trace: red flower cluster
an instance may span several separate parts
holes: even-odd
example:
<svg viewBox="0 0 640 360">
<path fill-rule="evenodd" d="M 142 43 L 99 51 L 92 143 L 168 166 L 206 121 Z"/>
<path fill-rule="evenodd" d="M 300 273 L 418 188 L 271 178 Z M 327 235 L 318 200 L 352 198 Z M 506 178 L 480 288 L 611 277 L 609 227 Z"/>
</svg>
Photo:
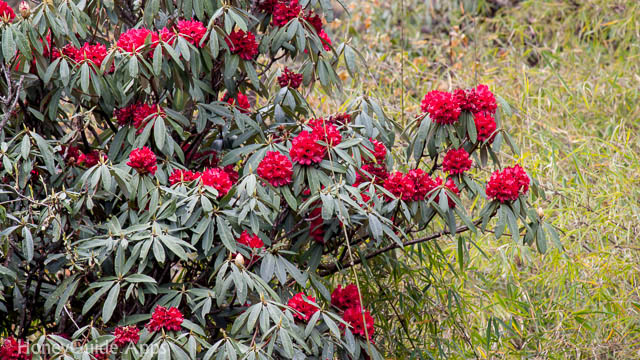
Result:
<svg viewBox="0 0 640 360">
<path fill-rule="evenodd" d="M 0 19 L 6 20 L 4 21 L 7 22 L 11 22 L 15 18 L 15 14 L 13 9 L 5 2 L 1 0 L 0 1 Z"/>
<path fill-rule="evenodd" d="M 76 48 L 71 45 L 68 45 L 63 48 L 63 52 L 74 60 L 75 62 L 80 63 L 86 60 L 87 61 L 92 62 L 95 66 L 100 67 L 103 61 L 107 55 L 107 49 L 105 45 L 99 44 L 92 45 L 86 42 L 80 49 Z M 113 69 L 109 70 L 112 71 Z"/>
<path fill-rule="evenodd" d="M 388 191 L 398 198 L 400 198 L 405 201 L 412 201 L 415 193 L 415 184 L 410 177 L 398 171 L 397 171 L 390 174 L 388 178 L 384 181 L 383 187 Z"/>
<path fill-rule="evenodd" d="M 486 85 L 480 84 L 474 90 L 473 88 L 464 90 L 462 89 L 457 89 L 454 94 L 458 103 L 459 103 L 462 110 L 470 112 L 475 115 L 480 114 L 494 114 L 497 108 L 496 98 Z"/>
<path fill-rule="evenodd" d="M 0 348 L 0 359 L 5 360 L 31 360 L 33 355 L 28 354 L 29 350 L 28 346 L 25 342 L 21 340 L 17 340 L 12 337 L 4 339 Z"/>
<path fill-rule="evenodd" d="M 153 49 L 157 45 L 159 38 L 158 34 L 155 33 L 148 29 L 144 28 L 140 28 L 138 29 L 130 29 L 125 32 L 121 34 L 116 44 L 118 48 L 125 52 L 136 53 L 143 47 L 148 39 L 150 39 L 151 46 Z"/>
<path fill-rule="evenodd" d="M 415 192 L 411 198 L 416 201 L 428 200 L 432 194 L 431 193 L 434 189 L 442 185 L 442 180 L 438 176 L 435 180 L 425 172 L 421 169 L 414 169 L 409 171 L 407 177 L 413 182 L 414 186 Z"/>
<path fill-rule="evenodd" d="M 489 143 L 493 143 L 495 136 L 494 132 L 496 131 L 497 125 L 495 119 L 489 114 L 478 113 L 474 117 L 474 121 L 477 133 L 477 139 L 480 143 L 488 140 Z"/>
<path fill-rule="evenodd" d="M 296 137 L 292 139 L 292 145 L 290 151 L 291 160 L 302 165 L 309 165 L 321 162 L 325 154 L 325 148 L 321 145 L 317 143 L 317 136 L 307 131 L 301 131 Z"/>
<path fill-rule="evenodd" d="M 277 78 L 278 83 L 282 87 L 288 87 L 296 89 L 300 86 L 303 80 L 303 75 L 296 73 L 292 71 L 286 66 L 282 74 L 282 75 Z"/>
<path fill-rule="evenodd" d="M 157 116 L 164 117 L 165 115 L 164 110 L 157 104 L 147 104 L 135 103 L 118 109 L 114 109 L 114 116 L 120 126 L 124 126 L 130 124 L 134 126 L 138 131 L 138 133 L 141 133 L 148 122 Z"/>
<path fill-rule="evenodd" d="M 198 172 L 193 172 L 189 170 L 175 169 L 168 178 L 170 185 L 174 185 L 178 183 L 185 182 L 190 182 L 197 179 L 202 175 Z"/>
<path fill-rule="evenodd" d="M 257 8 L 261 11 L 269 13 L 272 13 L 276 4 L 280 1 L 278 0 L 258 0 L 257 4 Z"/>
<path fill-rule="evenodd" d="M 264 242 L 256 235 L 250 235 L 245 229 L 241 234 L 239 238 L 238 237 L 237 242 L 241 244 L 249 247 L 253 249 L 256 249 L 264 247 Z"/>
<path fill-rule="evenodd" d="M 317 139 L 322 141 L 326 143 L 330 146 L 335 146 L 339 144 L 342 140 L 342 136 L 335 125 L 328 121 L 326 121 L 322 118 L 317 119 L 312 119 L 308 124 L 312 129 L 312 133 Z"/>
<path fill-rule="evenodd" d="M 468 153 L 463 147 L 459 149 L 452 149 L 447 152 L 444 157 L 442 164 L 443 171 L 453 175 L 457 174 L 461 174 L 470 169 L 472 165 L 472 161 Z"/>
<path fill-rule="evenodd" d="M 130 343 L 135 345 L 139 340 L 139 334 L 140 330 L 134 325 L 129 325 L 131 326 L 116 327 L 113 335 L 115 336 L 114 343 L 117 347 L 123 347 Z"/>
<path fill-rule="evenodd" d="M 461 110 L 459 102 L 452 93 L 435 90 L 426 94 L 421 103 L 421 107 L 422 111 L 428 113 L 430 117 L 435 123 L 442 124 L 452 124 L 458 121 Z"/>
<path fill-rule="evenodd" d="M 497 170 L 491 176 L 486 188 L 486 193 L 489 199 L 496 200 L 502 203 L 509 201 L 515 201 L 519 196 L 527 193 L 529 188 L 530 180 L 524 169 L 518 165 L 505 168 L 501 171 Z"/>
<path fill-rule="evenodd" d="M 348 124 L 351 120 L 351 115 L 347 113 L 338 113 L 340 114 L 331 115 L 328 120 L 330 122 L 334 124 L 343 125 Z"/>
<path fill-rule="evenodd" d="M 83 153 L 79 155 L 77 159 L 77 163 L 78 165 L 82 165 L 88 168 L 92 167 L 98 164 L 101 159 L 106 159 L 106 155 L 102 154 L 97 150 L 93 150 L 88 153 Z"/>
<path fill-rule="evenodd" d="M 63 157 L 65 161 L 65 165 L 66 164 L 70 166 L 73 166 L 77 164 L 81 153 L 78 147 L 72 145 L 66 146 L 68 145 L 62 145 L 60 150 L 59 152 Z"/>
<path fill-rule="evenodd" d="M 133 122 L 133 126 L 138 129 L 138 133 L 141 133 L 146 125 L 149 121 L 157 116 L 164 117 L 165 113 L 159 105 L 155 104 L 151 105 L 147 104 L 138 104 L 134 109 L 132 118 Z"/>
<path fill-rule="evenodd" d="M 154 332 L 159 331 L 163 329 L 170 331 L 179 331 L 182 323 L 184 319 L 182 314 L 177 308 L 173 307 L 168 309 L 164 307 L 158 305 L 153 312 L 152 317 L 149 323 L 145 326 L 150 332 Z"/>
<path fill-rule="evenodd" d="M 228 46 L 231 52 L 235 54 L 239 54 L 240 58 L 246 60 L 250 60 L 254 58 L 258 53 L 258 43 L 255 38 L 255 35 L 251 32 L 246 32 L 242 30 L 234 30 L 229 36 L 226 40 Z"/>
<path fill-rule="evenodd" d="M 129 162 L 127 162 L 127 166 L 128 165 L 136 170 L 139 174 L 143 175 L 148 174 L 155 175 L 157 168 L 157 160 L 156 156 L 148 147 L 144 146 L 144 147 L 132 150 L 129 156 Z"/>
<path fill-rule="evenodd" d="M 421 169 L 415 169 L 406 174 L 399 172 L 392 173 L 384 182 L 383 187 L 397 197 L 405 201 L 420 201 L 427 200 L 432 196 L 432 192 L 437 188 L 442 186 L 443 182 L 441 178 L 437 177 L 433 179 Z M 459 191 L 453 180 L 449 179 L 445 185 L 446 188 L 457 195 Z M 447 195 L 450 209 L 455 207 L 455 202 Z"/>
<path fill-rule="evenodd" d="M 274 151 L 268 151 L 266 155 L 260 163 L 257 169 L 257 174 L 264 179 L 269 182 L 272 186 L 277 187 L 283 186 L 292 182 L 292 177 L 293 173 L 291 160 L 286 156 Z"/>
<path fill-rule="evenodd" d="M 330 51 L 331 49 L 332 42 L 329 36 L 325 31 L 323 28 L 318 34 L 323 44 L 323 47 L 325 51 Z"/>
<path fill-rule="evenodd" d="M 340 284 L 332 293 L 331 296 L 331 304 L 341 310 L 346 310 L 350 308 L 357 307 L 361 306 L 359 293 L 356 284 L 350 284 L 343 288 Z"/>
<path fill-rule="evenodd" d="M 238 93 L 237 95 L 238 103 L 237 107 L 238 106 L 242 112 L 247 113 L 248 113 L 251 105 L 250 104 L 248 98 L 245 94 L 241 93 Z M 224 101 L 231 105 L 234 105 L 236 99 L 232 97 L 227 93 L 225 93 L 222 99 L 222 101 Z"/>
<path fill-rule="evenodd" d="M 279 27 L 284 26 L 290 21 L 300 15 L 302 8 L 299 4 L 298 0 L 286 0 L 284 1 L 279 1 L 273 8 L 273 16 L 272 21 L 274 26 Z"/>
<path fill-rule="evenodd" d="M 301 292 L 293 296 L 288 302 L 288 306 L 297 311 L 294 313 L 294 317 L 304 321 L 308 321 L 314 313 L 318 311 L 318 307 L 308 302 L 315 303 L 315 297 L 307 296 Z"/>
<path fill-rule="evenodd" d="M 202 22 L 195 20 L 180 20 L 177 25 L 178 35 L 182 37 L 190 43 L 198 47 L 202 47 L 201 41 L 204 37 L 207 31 L 206 27 L 204 26 Z M 166 31 L 163 35 L 161 31 L 161 36 L 166 42 Z"/>
<path fill-rule="evenodd" d="M 386 158 L 387 150 L 386 146 L 381 142 L 375 139 L 369 138 L 370 141 L 374 147 L 372 151 L 372 149 L 367 149 L 372 152 L 375 158 L 376 163 L 380 164 L 384 163 Z"/>
<path fill-rule="evenodd" d="M 363 182 L 367 182 L 371 181 L 381 186 L 389 176 L 389 174 L 386 169 L 385 165 L 368 164 L 364 164 L 361 169 L 356 171 L 356 180 L 353 186 L 356 186 Z"/>
<path fill-rule="evenodd" d="M 311 24 L 311 25 L 315 30 L 318 34 L 323 31 L 323 25 L 322 18 L 318 15 L 313 13 L 311 10 L 307 16 L 305 16 L 305 20 Z"/>
<path fill-rule="evenodd" d="M 374 333 L 374 320 L 369 311 L 364 311 L 364 315 L 361 305 L 356 307 L 352 307 L 346 310 L 343 315 L 343 320 L 352 326 L 352 330 L 353 334 L 359 335 L 365 337 L 367 334 L 370 338 Z M 344 325 L 339 325 L 344 328 Z M 364 316 L 364 322 L 362 321 Z"/>
<path fill-rule="evenodd" d="M 233 185 L 228 173 L 221 169 L 217 168 L 210 168 L 203 171 L 200 177 L 202 182 L 206 186 L 210 186 L 216 189 L 218 193 L 218 198 L 225 196 L 229 191 Z"/>
</svg>

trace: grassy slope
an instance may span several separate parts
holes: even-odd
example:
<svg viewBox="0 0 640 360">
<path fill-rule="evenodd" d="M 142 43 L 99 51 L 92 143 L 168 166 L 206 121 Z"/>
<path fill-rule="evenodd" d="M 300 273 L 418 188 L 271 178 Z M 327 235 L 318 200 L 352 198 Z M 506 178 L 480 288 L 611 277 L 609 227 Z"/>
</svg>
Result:
<svg viewBox="0 0 640 360">
<path fill-rule="evenodd" d="M 424 263 L 418 256 L 442 256 L 456 266 L 457 242 L 441 241 L 442 254 L 433 255 L 435 247 L 416 249 L 409 255 L 413 262 L 384 280 L 375 280 L 379 285 L 404 289 L 403 294 L 381 296 L 377 306 L 380 328 L 379 344 L 398 358 L 405 358 L 411 349 L 426 348 L 431 354 L 459 358 L 640 358 L 640 297 L 638 293 L 640 246 L 635 236 L 640 230 L 640 138 L 640 5 L 621 1 L 582 1 L 578 7 L 564 0 L 524 1 L 515 7 L 500 10 L 494 17 L 474 19 L 457 8 L 432 9 L 429 1 L 405 0 L 407 12 L 404 18 L 405 47 L 404 70 L 400 62 L 401 19 L 400 1 L 347 2 L 354 11 L 334 31 L 338 36 L 345 34 L 367 59 L 370 72 L 366 80 L 352 84 L 355 93 L 365 90 L 384 100 L 388 112 L 402 122 L 400 78 L 404 77 L 404 120 L 418 113 L 420 98 L 431 89 L 473 85 L 475 80 L 486 84 L 517 108 L 519 114 L 504 121 L 522 146 L 522 157 L 517 159 L 547 190 L 548 201 L 538 201 L 546 216 L 562 231 L 563 252 L 555 248 L 543 256 L 529 248 L 513 244 L 508 236 L 497 240 L 491 236 L 476 239 L 488 258 L 472 248 L 466 260 L 464 275 L 450 276 L 445 268 L 436 269 L 445 289 L 448 285 L 464 295 L 462 311 L 449 307 L 446 290 L 428 290 L 419 282 Z M 502 321 L 499 338 L 493 337 L 487 346 L 487 324 Z M 324 104 L 334 110 L 337 104 Z M 401 314 L 412 314 L 409 320 Z"/>
</svg>

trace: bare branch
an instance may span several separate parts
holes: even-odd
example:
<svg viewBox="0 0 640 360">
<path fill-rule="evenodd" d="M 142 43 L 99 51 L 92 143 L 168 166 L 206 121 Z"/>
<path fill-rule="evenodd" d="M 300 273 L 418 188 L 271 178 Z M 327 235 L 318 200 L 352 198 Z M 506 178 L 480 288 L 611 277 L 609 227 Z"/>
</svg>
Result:
<svg viewBox="0 0 640 360">
<path fill-rule="evenodd" d="M 324 277 L 359 264 L 363 261 L 363 256 L 345 264 L 331 264 L 324 267 L 322 271 L 319 272 L 319 275 Z M 433 240 L 434 240 L 451 233 L 447 231 L 443 231 L 434 233 L 422 238 L 415 239 L 402 243 L 402 248 L 409 246 Z M 368 260 L 381 254 L 401 247 L 398 243 L 394 243 L 376 250 L 364 256 L 364 260 Z M 456 229 L 455 234 L 465 232 L 469 230 L 469 226 L 461 226 Z M 481 224 L 481 220 L 477 220 L 474 224 L 475 225 Z"/>
</svg>

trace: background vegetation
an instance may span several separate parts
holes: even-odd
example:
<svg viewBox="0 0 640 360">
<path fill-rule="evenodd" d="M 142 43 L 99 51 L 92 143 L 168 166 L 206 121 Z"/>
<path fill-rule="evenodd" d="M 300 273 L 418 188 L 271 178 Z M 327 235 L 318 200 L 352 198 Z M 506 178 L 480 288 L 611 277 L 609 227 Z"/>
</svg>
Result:
<svg viewBox="0 0 640 360">
<path fill-rule="evenodd" d="M 522 146 L 522 158 L 518 160 L 547 189 L 549 201 L 537 204 L 542 212 L 561 232 L 561 246 L 541 255 L 529 247 L 516 245 L 507 235 L 496 241 L 493 236 L 470 238 L 479 246 L 460 252 L 459 242 L 451 239 L 406 250 L 395 263 L 372 263 L 359 271 L 381 331 L 378 343 L 393 359 L 442 357 L 461 358 L 627 359 L 640 357 L 639 245 L 636 240 L 639 229 L 640 177 L 639 153 L 640 5 L 631 1 L 466 1 L 367 1 L 347 1 L 351 14 L 332 30 L 339 38 L 343 33 L 365 57 L 371 77 L 350 85 L 356 94 L 363 90 L 373 91 L 397 121 L 406 123 L 419 113 L 418 102 L 428 90 L 484 83 L 511 103 L 518 111 L 506 124 Z M 427 267 L 430 258 L 446 259 L 450 266 Z M 328 96 L 317 105 L 335 108 Z"/>
</svg>

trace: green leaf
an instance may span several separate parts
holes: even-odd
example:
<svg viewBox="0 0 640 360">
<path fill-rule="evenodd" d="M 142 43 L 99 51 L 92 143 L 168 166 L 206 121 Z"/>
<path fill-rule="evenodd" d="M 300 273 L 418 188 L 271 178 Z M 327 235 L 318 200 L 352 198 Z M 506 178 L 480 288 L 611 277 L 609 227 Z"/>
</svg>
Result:
<svg viewBox="0 0 640 360">
<path fill-rule="evenodd" d="M 90 79 L 90 71 L 89 66 L 87 62 L 86 62 L 81 65 L 80 73 L 81 87 L 81 88 L 84 93 L 88 93 L 89 91 Z"/>
<path fill-rule="evenodd" d="M 22 244 L 22 249 L 25 256 L 28 262 L 32 262 L 34 255 L 34 244 L 32 235 L 30 230 L 25 226 L 23 229 L 22 233 L 23 237 Z"/>
<path fill-rule="evenodd" d="M 110 319 L 117 304 L 118 297 L 120 290 L 120 283 L 116 283 L 111 289 L 108 294 L 102 309 L 102 321 L 106 324 Z"/>
<path fill-rule="evenodd" d="M 233 253 L 237 252 L 236 242 L 229 227 L 226 220 L 220 216 L 216 216 L 217 228 L 221 239 L 226 248 Z"/>
</svg>

